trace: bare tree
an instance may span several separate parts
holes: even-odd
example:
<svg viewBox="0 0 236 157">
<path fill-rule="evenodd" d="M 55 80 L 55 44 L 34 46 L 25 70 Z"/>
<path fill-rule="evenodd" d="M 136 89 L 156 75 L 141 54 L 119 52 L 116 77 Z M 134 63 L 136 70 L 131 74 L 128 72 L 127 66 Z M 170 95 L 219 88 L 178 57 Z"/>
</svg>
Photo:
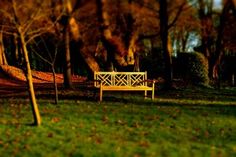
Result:
<svg viewBox="0 0 236 157">
<path fill-rule="evenodd" d="M 45 42 L 43 38 L 41 37 L 40 43 L 41 41 L 42 43 L 42 44 L 45 49 L 47 53 L 47 57 L 45 57 L 41 54 L 36 51 L 38 50 L 33 49 L 33 52 L 43 61 L 49 65 L 50 65 L 52 72 L 53 77 L 54 91 L 55 98 L 54 101 L 55 99 L 55 104 L 58 104 L 58 88 L 57 84 L 56 75 L 55 64 L 58 52 L 58 43 L 57 41 L 53 41 L 57 44 L 55 44 L 55 49 L 54 54 L 51 54 L 51 53 L 48 48 L 48 47 Z M 35 44 L 38 48 L 39 42 L 38 44 L 35 40 Z"/>
<path fill-rule="evenodd" d="M 23 1 L 18 1 L 12 0 L 9 2 L 2 2 L 6 5 L 8 5 L 8 7 L 4 8 L 7 10 L 1 10 L 1 12 L 4 16 L 4 18 L 7 18 L 9 22 L 8 29 L 4 30 L 4 33 L 12 35 L 17 35 L 17 38 L 19 38 L 21 48 L 23 53 L 24 63 L 24 71 L 25 71 L 28 88 L 30 101 L 31 103 L 32 111 L 35 125 L 40 125 L 41 123 L 41 119 L 35 95 L 30 64 L 29 55 L 28 57 L 29 51 L 28 53 L 27 45 L 35 38 L 45 33 L 50 31 L 54 27 L 54 23 L 51 23 L 48 17 L 49 17 L 50 9 L 48 3 L 50 2 L 46 1 L 40 2 L 35 2 L 27 0 Z"/>
</svg>

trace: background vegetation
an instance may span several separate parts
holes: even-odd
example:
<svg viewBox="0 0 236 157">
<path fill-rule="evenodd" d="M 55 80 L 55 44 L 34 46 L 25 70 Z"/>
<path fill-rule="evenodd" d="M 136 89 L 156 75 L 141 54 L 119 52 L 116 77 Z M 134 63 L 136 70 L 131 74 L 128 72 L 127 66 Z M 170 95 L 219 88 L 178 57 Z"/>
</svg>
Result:
<svg viewBox="0 0 236 157">
<path fill-rule="evenodd" d="M 71 74 L 77 74 L 91 77 L 94 71 L 105 71 L 109 70 L 128 71 L 148 71 L 152 77 L 163 77 L 170 86 L 173 79 L 173 68 L 172 61 L 173 57 L 178 57 L 180 52 L 191 52 L 196 51 L 202 53 L 208 61 L 208 75 L 210 79 L 218 79 L 223 74 L 230 77 L 221 77 L 225 80 L 231 81 L 234 74 L 235 76 L 235 68 L 229 68 L 235 65 L 225 57 L 235 60 L 235 32 L 233 31 L 235 26 L 235 5 L 233 0 L 220 1 L 208 0 L 196 0 L 162 1 L 156 0 L 138 1 L 134 0 L 130 1 L 103 1 L 99 0 L 79 1 L 74 0 L 58 1 L 45 1 L 37 2 L 30 0 L 26 0 L 20 2 L 14 1 L 1 1 L 1 6 L 0 14 L 3 17 L 0 22 L 1 30 L 0 41 L 1 53 L 0 64 L 7 64 L 23 68 L 25 59 L 23 45 L 25 44 L 31 67 L 36 70 L 47 71 L 52 71 L 52 62 L 56 72 L 64 73 L 64 83 L 66 87 L 72 87 Z M 24 39 L 25 43 L 21 41 Z M 149 60 L 147 64 L 146 59 Z"/>
</svg>

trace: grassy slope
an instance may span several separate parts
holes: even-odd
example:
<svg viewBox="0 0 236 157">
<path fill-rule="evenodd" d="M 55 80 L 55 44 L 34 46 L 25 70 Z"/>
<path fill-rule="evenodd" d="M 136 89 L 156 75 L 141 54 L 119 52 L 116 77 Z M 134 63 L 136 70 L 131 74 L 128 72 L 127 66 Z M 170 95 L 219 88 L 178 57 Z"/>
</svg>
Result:
<svg viewBox="0 0 236 157">
<path fill-rule="evenodd" d="M 211 89 L 188 89 L 162 93 L 158 93 L 158 99 L 154 102 L 147 100 L 144 101 L 139 94 L 122 95 L 113 93 L 114 97 L 107 98 L 100 104 L 94 101 L 61 100 L 58 106 L 52 105 L 46 100 L 39 100 L 41 114 L 43 119 L 43 124 L 39 127 L 33 127 L 29 125 L 32 119 L 30 107 L 25 100 L 1 100 L 0 111 L 0 152 L 1 156 L 61 156 L 154 156 L 179 156 L 183 157 L 194 156 L 198 157 L 200 156 L 213 157 L 236 156 L 236 89 L 231 89 L 218 91 Z"/>
</svg>

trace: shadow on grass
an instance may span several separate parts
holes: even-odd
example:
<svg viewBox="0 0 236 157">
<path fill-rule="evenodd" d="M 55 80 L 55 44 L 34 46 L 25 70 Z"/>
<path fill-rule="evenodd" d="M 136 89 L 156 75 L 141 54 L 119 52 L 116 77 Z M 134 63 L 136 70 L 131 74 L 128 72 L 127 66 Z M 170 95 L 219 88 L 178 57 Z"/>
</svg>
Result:
<svg viewBox="0 0 236 157">
<path fill-rule="evenodd" d="M 59 100 L 78 100 L 84 101 L 95 102 L 95 104 L 99 104 L 110 103 L 108 104 L 120 103 L 121 105 L 126 104 L 133 104 L 139 106 L 141 105 L 146 106 L 175 107 L 179 107 L 208 108 L 232 108 L 236 107 L 236 88 L 226 89 L 200 88 L 195 88 L 177 89 L 166 91 L 156 90 L 156 97 L 154 101 L 149 98 L 144 100 L 144 92 L 104 92 L 103 102 L 99 103 L 98 99 L 99 95 L 99 91 L 80 83 L 76 85 L 73 89 L 67 90 L 64 89 L 62 84 L 58 84 L 59 92 Z M 47 84 L 36 84 L 35 89 L 36 97 L 39 99 L 52 100 L 53 102 L 55 96 L 52 84 Z M 12 89 L 12 93 L 4 94 L 1 95 L 2 98 L 8 99 L 10 98 L 28 100 L 28 91 L 24 88 L 18 88 L 14 90 Z"/>
<path fill-rule="evenodd" d="M 32 127 L 36 126 L 32 121 L 32 123 L 18 122 L 10 121 L 10 120 L 6 122 L 0 122 L 0 125 L 11 126 L 17 127 L 21 126 L 25 126 Z"/>
</svg>

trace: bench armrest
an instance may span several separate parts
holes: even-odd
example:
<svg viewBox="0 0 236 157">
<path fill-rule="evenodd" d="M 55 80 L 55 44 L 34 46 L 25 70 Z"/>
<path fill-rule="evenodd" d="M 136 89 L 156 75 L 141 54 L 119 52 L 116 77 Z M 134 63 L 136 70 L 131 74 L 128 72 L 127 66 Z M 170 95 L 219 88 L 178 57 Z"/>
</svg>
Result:
<svg viewBox="0 0 236 157">
<path fill-rule="evenodd" d="M 100 86 L 101 88 L 102 84 L 102 81 L 100 80 L 93 80 L 93 83 L 95 87 L 99 87 Z"/>
<path fill-rule="evenodd" d="M 96 82 L 101 83 L 103 81 L 99 80 L 93 80 L 93 82 Z"/>
<path fill-rule="evenodd" d="M 158 82 L 158 80 L 154 80 L 148 79 L 147 80 L 143 80 L 136 83 L 136 84 L 145 83 L 145 82 L 154 84 Z"/>
<path fill-rule="evenodd" d="M 159 82 L 158 81 L 158 80 L 153 79 L 155 80 L 148 79 L 146 80 L 140 81 L 142 82 L 155 83 Z"/>
</svg>

